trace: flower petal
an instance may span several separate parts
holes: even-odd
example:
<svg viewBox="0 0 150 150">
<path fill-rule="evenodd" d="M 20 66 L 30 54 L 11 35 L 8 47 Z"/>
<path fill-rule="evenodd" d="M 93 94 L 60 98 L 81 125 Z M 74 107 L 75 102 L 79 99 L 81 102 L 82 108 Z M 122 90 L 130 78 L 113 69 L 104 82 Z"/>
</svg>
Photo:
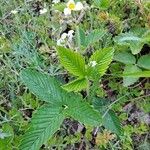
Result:
<svg viewBox="0 0 150 150">
<path fill-rule="evenodd" d="M 64 13 L 67 17 L 67 15 L 71 15 L 71 10 L 67 8 L 64 9 Z"/>
<path fill-rule="evenodd" d="M 40 10 L 40 14 L 43 14 L 47 12 L 48 10 L 45 8 L 44 8 Z"/>
<path fill-rule="evenodd" d="M 74 4 L 75 6 L 75 4 L 74 0 L 70 0 L 67 2 L 67 6 L 68 8 L 70 4 Z"/>
<path fill-rule="evenodd" d="M 61 36 L 62 41 L 63 40 L 66 39 L 66 38 L 68 34 L 67 33 L 63 33 Z"/>
<path fill-rule="evenodd" d="M 74 30 L 69 30 L 68 32 L 68 36 L 72 36 L 72 35 L 74 32 Z"/>
<path fill-rule="evenodd" d="M 75 8 L 76 11 L 82 10 L 83 8 L 83 4 L 81 2 L 77 2 Z"/>
<path fill-rule="evenodd" d="M 69 30 L 71 31 L 68 31 L 68 41 L 70 41 L 71 42 L 73 38 L 74 34 L 73 36 L 74 31 L 73 30 Z"/>
</svg>

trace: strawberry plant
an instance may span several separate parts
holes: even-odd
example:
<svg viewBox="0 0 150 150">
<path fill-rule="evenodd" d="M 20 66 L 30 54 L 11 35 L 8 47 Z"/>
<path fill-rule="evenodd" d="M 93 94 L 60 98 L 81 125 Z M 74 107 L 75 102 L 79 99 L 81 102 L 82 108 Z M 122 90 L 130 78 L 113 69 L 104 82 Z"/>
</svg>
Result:
<svg viewBox="0 0 150 150">
<path fill-rule="evenodd" d="M 149 113 L 150 101 L 150 2 L 147 0 L 86 0 L 30 0 L 26 1 L 22 0 L 1 0 L 0 11 L 0 150 L 60 150 L 82 149 L 95 150 L 116 150 L 149 149 L 149 133 L 150 117 Z"/>
<path fill-rule="evenodd" d="M 81 89 L 89 87 L 89 81 L 96 79 L 97 74 L 100 78 L 105 73 L 109 65 L 112 60 L 114 51 L 113 48 L 107 48 L 94 52 L 89 61 L 91 62 L 96 61 L 96 64 L 92 66 L 85 64 L 85 59 L 80 54 L 69 49 L 64 48 L 59 46 L 58 51 L 58 56 L 59 54 L 61 64 L 72 74 L 78 77 L 77 79 L 67 84 L 62 86 L 55 78 L 43 73 L 37 71 L 32 69 L 27 69 L 23 70 L 21 74 L 21 78 L 24 83 L 29 89 L 32 92 L 36 95 L 42 100 L 46 102 L 41 108 L 39 108 L 31 120 L 29 128 L 23 137 L 20 147 L 21 150 L 28 149 L 39 149 L 42 145 L 44 143 L 57 131 L 65 118 L 71 117 L 76 120 L 88 126 L 96 127 L 97 126 L 101 126 L 102 124 L 114 132 L 118 135 L 122 134 L 121 133 L 121 129 L 120 124 L 117 118 L 114 113 L 109 110 L 102 119 L 103 110 L 103 105 L 100 105 L 100 108 L 96 109 L 90 103 L 85 101 L 80 94 L 74 93 L 69 91 L 74 91 L 76 92 L 81 90 Z M 107 124 L 115 122 L 112 126 Z M 95 98 L 90 96 L 91 100 Z M 100 112 L 97 111 L 100 110 Z"/>
</svg>

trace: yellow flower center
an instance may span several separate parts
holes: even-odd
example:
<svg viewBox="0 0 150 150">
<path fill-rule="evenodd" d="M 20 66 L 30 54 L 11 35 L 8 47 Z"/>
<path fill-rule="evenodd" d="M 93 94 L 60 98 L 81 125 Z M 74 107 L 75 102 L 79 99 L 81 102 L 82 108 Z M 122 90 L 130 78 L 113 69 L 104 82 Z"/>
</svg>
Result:
<svg viewBox="0 0 150 150">
<path fill-rule="evenodd" d="M 68 6 L 68 7 L 70 10 L 74 10 L 75 8 L 75 4 L 74 3 L 70 3 Z"/>
</svg>

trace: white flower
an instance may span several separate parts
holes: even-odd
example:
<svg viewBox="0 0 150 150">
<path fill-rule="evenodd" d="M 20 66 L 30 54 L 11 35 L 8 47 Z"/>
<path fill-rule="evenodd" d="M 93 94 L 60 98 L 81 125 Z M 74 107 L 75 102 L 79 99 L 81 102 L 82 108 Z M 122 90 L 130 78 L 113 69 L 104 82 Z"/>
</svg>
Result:
<svg viewBox="0 0 150 150">
<path fill-rule="evenodd" d="M 64 14 L 66 15 L 70 15 L 72 10 L 75 11 L 79 11 L 83 9 L 83 4 L 80 2 L 75 3 L 74 0 L 69 0 L 67 4 L 67 8 L 64 9 Z"/>
<path fill-rule="evenodd" d="M 17 14 L 19 12 L 16 10 L 12 10 L 11 13 L 13 14 Z"/>
<path fill-rule="evenodd" d="M 71 10 L 67 8 L 64 9 L 64 13 L 67 17 L 67 15 L 71 15 Z"/>
<path fill-rule="evenodd" d="M 68 32 L 68 36 L 70 36 L 75 32 L 73 30 L 69 30 Z"/>
<path fill-rule="evenodd" d="M 75 0 L 69 0 L 67 4 L 67 8 L 71 10 L 74 10 L 76 5 L 74 1 Z"/>
<path fill-rule="evenodd" d="M 71 41 L 72 41 L 74 31 L 73 30 L 69 30 L 71 31 L 68 31 L 68 40 Z"/>
<path fill-rule="evenodd" d="M 40 14 L 43 14 L 47 12 L 47 10 L 48 9 L 44 8 L 40 10 Z"/>
<path fill-rule="evenodd" d="M 68 31 L 68 33 L 63 33 L 60 38 L 60 39 L 57 40 L 57 45 L 59 46 L 63 46 L 67 40 L 70 42 L 72 41 L 74 31 L 73 30 L 69 30 L 71 31 Z"/>
<path fill-rule="evenodd" d="M 67 38 L 68 34 L 67 33 L 63 33 L 61 36 L 61 39 L 64 40 Z"/>
<path fill-rule="evenodd" d="M 82 10 L 83 8 L 83 4 L 81 2 L 77 2 L 76 5 L 75 10 L 78 11 Z"/>
<path fill-rule="evenodd" d="M 66 37 L 67 39 L 68 34 L 67 33 L 63 33 L 60 38 L 60 39 L 57 40 L 57 45 L 59 46 L 63 46 L 65 42 Z"/>
<path fill-rule="evenodd" d="M 60 0 L 53 0 L 52 3 L 56 4 L 60 2 Z"/>
<path fill-rule="evenodd" d="M 90 61 L 90 63 L 89 63 L 91 67 L 95 67 L 97 64 L 97 62 L 95 61 Z"/>
</svg>

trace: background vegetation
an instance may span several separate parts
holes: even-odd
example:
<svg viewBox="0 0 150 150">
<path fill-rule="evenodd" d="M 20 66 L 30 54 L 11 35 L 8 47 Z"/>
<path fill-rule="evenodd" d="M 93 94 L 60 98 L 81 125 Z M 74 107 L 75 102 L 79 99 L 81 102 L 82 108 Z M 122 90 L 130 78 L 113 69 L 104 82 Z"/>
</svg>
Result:
<svg viewBox="0 0 150 150">
<path fill-rule="evenodd" d="M 32 68 L 56 77 L 61 82 L 66 84 L 76 78 L 68 73 L 62 66 L 65 66 L 63 62 L 58 59 L 58 52 L 57 46 L 62 34 L 72 30 L 74 31 L 72 39 L 65 39 L 63 46 L 78 52 L 83 56 L 87 62 L 94 51 L 108 47 L 114 47 L 115 52 L 113 60 L 104 76 L 102 77 L 100 82 L 96 81 L 97 85 L 96 84 L 92 90 L 96 92 L 95 96 L 100 99 L 104 106 L 111 108 L 112 112 L 106 118 L 110 118 L 109 123 L 105 127 L 97 128 L 88 127 L 73 119 L 66 118 L 60 128 L 49 141 L 42 146 L 41 149 L 77 149 L 82 150 L 86 149 L 129 150 L 148 150 L 150 146 L 150 135 L 149 131 L 150 119 L 150 78 L 150 10 L 150 2 L 146 0 L 95 0 L 81 1 L 84 7 L 83 10 L 77 12 L 75 11 L 69 16 L 65 16 L 63 11 L 66 6 L 67 1 L 62 1 L 55 3 L 49 0 L 1 0 L 0 11 L 0 150 L 18 150 L 19 145 L 34 111 L 44 103 L 27 89 L 24 85 L 20 78 L 20 72 L 25 68 Z M 72 87 L 76 91 L 80 91 L 84 99 L 89 94 L 83 84 L 83 90 L 78 87 Z M 121 130 L 118 126 L 118 117 L 121 124 L 122 135 L 118 137 L 115 133 Z M 40 13 L 45 7 L 46 13 Z M 71 88 L 66 87 L 66 91 Z M 59 55 L 63 52 L 60 50 Z"/>
</svg>

